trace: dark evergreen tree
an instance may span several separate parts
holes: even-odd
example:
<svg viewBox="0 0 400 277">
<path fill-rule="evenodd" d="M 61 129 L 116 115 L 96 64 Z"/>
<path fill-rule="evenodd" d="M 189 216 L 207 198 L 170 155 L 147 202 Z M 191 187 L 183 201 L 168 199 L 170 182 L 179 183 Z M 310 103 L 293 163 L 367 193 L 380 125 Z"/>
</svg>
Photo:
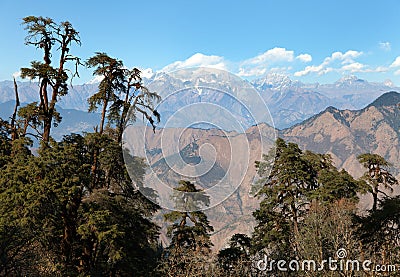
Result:
<svg viewBox="0 0 400 277">
<path fill-rule="evenodd" d="M 0 120 L 0 276 L 149 276 L 156 264 L 159 227 L 150 220 L 159 207 L 141 194 L 137 188 L 144 186 L 145 163 L 142 159 L 126 154 L 124 159 L 121 143 L 122 132 L 128 123 L 135 120 L 135 112 L 143 113 L 152 125 L 160 115 L 153 108 L 153 100 L 158 99 L 158 95 L 150 92 L 141 84 L 140 71 L 136 69 L 130 71 L 123 68 L 122 62 L 114 60 L 104 55 L 98 54 L 92 64 L 105 77 L 100 85 L 101 93 L 91 98 L 93 106 L 102 97 L 107 99 L 105 110 L 111 123 L 117 123 L 115 128 L 103 128 L 104 116 L 101 123 L 102 132 L 82 135 L 75 134 L 67 135 L 58 143 L 50 137 L 51 126 L 56 125 L 61 119 L 55 108 L 58 98 L 68 93 L 67 64 L 71 61 L 78 67 L 79 59 L 70 54 L 70 48 L 74 43 L 81 45 L 78 34 L 69 22 L 55 23 L 51 18 L 29 16 L 23 19 L 28 35 L 25 42 L 44 51 L 44 62 L 33 61 L 30 68 L 22 68 L 22 77 L 39 80 L 39 101 L 20 108 L 17 87 L 15 82 L 16 103 L 11 122 Z M 31 153 L 32 142 L 27 135 L 42 139 L 35 155 Z M 131 180 L 125 167 L 125 162 L 134 174 Z"/>
<path fill-rule="evenodd" d="M 387 195 L 382 189 L 386 189 L 393 192 L 393 186 L 398 184 L 398 182 L 394 176 L 388 171 L 389 163 L 382 157 L 376 154 L 367 153 L 357 156 L 358 160 L 367 170 L 362 179 L 366 182 L 369 187 L 368 190 L 373 196 L 373 203 L 372 210 L 376 212 L 379 200 L 379 194 Z"/>
<path fill-rule="evenodd" d="M 355 221 L 358 225 L 358 234 L 363 246 L 364 254 L 366 256 L 376 264 L 386 265 L 393 264 L 397 264 L 400 259 L 400 196 L 388 197 L 383 198 L 376 210 L 371 210 L 369 214 L 363 217 L 359 216 L 355 218 Z"/>
<path fill-rule="evenodd" d="M 318 189 L 312 191 L 309 198 L 314 199 L 322 203 L 332 203 L 342 199 L 346 199 L 354 201 L 358 200 L 357 193 L 361 193 L 365 192 L 366 182 L 355 180 L 347 171 L 343 169 L 339 171 L 333 164 L 329 154 L 319 154 L 306 150 L 304 153 L 304 157 L 311 165 L 317 173 L 317 180 L 319 184 Z"/>
<path fill-rule="evenodd" d="M 244 234 L 236 234 L 231 237 L 229 244 L 229 247 L 220 250 L 217 255 L 218 261 L 219 266 L 222 268 L 226 275 L 245 276 L 249 276 L 250 271 L 252 267 L 250 258 L 251 238 Z"/>
<path fill-rule="evenodd" d="M 103 133 L 106 115 L 111 123 L 116 123 L 117 137 L 119 142 L 121 142 L 123 130 L 129 122 L 136 120 L 136 112 L 141 113 L 151 124 L 155 128 L 155 122 L 154 117 L 158 122 L 160 119 L 160 115 L 154 108 L 153 102 L 160 99 L 157 93 L 151 92 L 143 85 L 139 70 L 135 68 L 131 70 L 124 68 L 122 61 L 110 57 L 104 53 L 96 53 L 96 55 L 88 59 L 86 63 L 87 67 L 91 68 L 95 68 L 93 74 L 103 78 L 100 82 L 98 92 L 88 99 L 89 105 L 89 112 L 96 111 L 101 103 L 102 109 L 99 133 Z"/>
<path fill-rule="evenodd" d="M 35 208 L 37 199 L 36 188 L 32 185 L 35 180 L 35 173 L 31 166 L 34 158 L 28 147 L 31 146 L 31 141 L 25 138 L 15 139 L 13 142 L 8 136 L 0 135 L 0 136 L 0 276 L 21 276 L 28 275 L 39 276 L 37 266 L 41 261 L 41 257 L 36 250 L 35 239 L 37 236 L 37 231 L 33 227 L 36 223 L 38 213 Z"/>
<path fill-rule="evenodd" d="M 319 187 L 317 176 L 317 171 L 307 159 L 304 154 L 299 148 L 297 144 L 291 143 L 286 143 L 283 139 L 278 138 L 275 144 L 275 149 L 271 151 L 269 155 L 264 155 L 264 161 L 255 163 L 261 178 L 259 181 L 262 185 L 262 189 L 259 191 L 258 195 L 263 198 L 259 209 L 253 213 L 254 216 L 258 223 L 253 234 L 253 250 L 256 252 L 263 250 L 271 254 L 286 258 L 297 256 L 297 251 L 296 238 L 299 232 L 299 221 L 305 214 L 311 193 Z M 272 163 L 272 169 L 269 175 L 265 168 Z"/>
<path fill-rule="evenodd" d="M 188 181 L 180 181 L 179 186 L 175 189 L 175 193 L 173 197 L 177 210 L 163 215 L 166 221 L 173 223 L 168 229 L 168 233 L 171 238 L 171 244 L 169 248 L 170 253 L 184 253 L 187 251 L 203 252 L 208 253 L 212 245 L 209 232 L 214 230 L 210 224 L 204 212 L 199 209 L 209 205 L 209 197 L 201 190 L 196 188 L 194 184 Z"/>
<path fill-rule="evenodd" d="M 78 57 L 73 56 L 70 52 L 71 46 L 75 44 L 80 45 L 81 43 L 78 32 L 73 27 L 71 23 L 67 21 L 57 24 L 53 19 L 33 16 L 29 16 L 22 19 L 28 34 L 24 42 L 28 45 L 32 45 L 38 49 L 43 50 L 43 61 L 33 61 L 30 68 L 21 68 L 21 78 L 38 79 L 40 85 L 39 90 L 39 101 L 36 114 L 40 115 L 43 130 L 41 134 L 42 141 L 49 142 L 50 138 L 50 131 L 52 126 L 53 120 L 56 115 L 56 104 L 60 97 L 68 94 L 68 87 L 67 82 L 69 77 L 67 73 L 68 72 L 67 65 L 70 62 L 74 62 L 75 70 L 71 77 L 78 75 L 77 68 L 80 62 Z M 52 65 L 58 63 L 56 67 Z"/>
<path fill-rule="evenodd" d="M 192 276 L 200 271 L 206 271 L 210 263 L 206 261 L 211 251 L 212 244 L 210 238 L 210 233 L 213 229 L 209 222 L 205 213 L 199 209 L 209 206 L 209 197 L 201 189 L 197 189 L 194 184 L 188 181 L 180 181 L 178 187 L 176 187 L 173 197 L 175 204 L 177 210 L 164 214 L 165 221 L 172 223 L 168 228 L 167 234 L 171 238 L 171 242 L 165 253 L 158 270 L 159 274 L 170 276 Z"/>
</svg>

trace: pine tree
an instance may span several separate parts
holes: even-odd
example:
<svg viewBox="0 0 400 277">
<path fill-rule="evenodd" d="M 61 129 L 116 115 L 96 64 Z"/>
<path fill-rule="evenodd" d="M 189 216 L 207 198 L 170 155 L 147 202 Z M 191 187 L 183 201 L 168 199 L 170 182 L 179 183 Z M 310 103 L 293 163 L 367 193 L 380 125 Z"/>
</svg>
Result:
<svg viewBox="0 0 400 277">
<path fill-rule="evenodd" d="M 400 196 L 388 197 L 383 198 L 376 210 L 371 210 L 369 214 L 363 217 L 361 216 L 356 217 L 356 223 L 358 223 L 358 234 L 363 246 L 363 249 L 368 253 L 368 258 L 376 264 L 386 265 L 399 263 L 400 255 L 400 244 L 399 240 L 400 236 Z"/>
<path fill-rule="evenodd" d="M 376 154 L 367 153 L 357 156 L 358 160 L 367 170 L 364 175 L 362 179 L 366 182 L 369 187 L 368 190 L 372 194 L 373 198 L 373 205 L 372 210 L 376 212 L 379 200 L 379 194 L 383 194 L 386 195 L 382 188 L 382 187 L 391 191 L 393 191 L 393 186 L 399 184 L 395 177 L 387 170 L 389 163 L 382 157 Z"/>
<path fill-rule="evenodd" d="M 330 154 L 318 154 L 308 150 L 304 151 L 304 157 L 311 165 L 317 173 L 317 181 L 319 184 L 318 189 L 312 191 L 310 195 L 310 199 L 314 199 L 321 203 L 332 203 L 344 199 L 353 201 L 357 201 L 358 199 L 357 193 L 361 193 L 365 192 L 365 182 L 355 180 L 347 171 L 343 169 L 339 171 L 333 164 Z"/>
<path fill-rule="evenodd" d="M 209 197 L 201 189 L 197 189 L 194 184 L 188 181 L 180 181 L 178 186 L 175 190 L 173 197 L 177 210 L 164 214 L 165 221 L 173 223 L 168 228 L 168 234 L 171 239 L 171 242 L 165 254 L 165 258 L 162 262 L 159 272 L 162 274 L 168 274 L 168 276 L 191 276 L 200 271 L 204 271 L 208 265 L 206 260 L 211 251 L 212 244 L 210 238 L 210 233 L 213 229 L 209 222 L 205 213 L 199 209 L 209 205 Z"/>
<path fill-rule="evenodd" d="M 41 121 L 43 129 L 41 137 L 44 142 L 49 142 L 50 138 L 50 131 L 53 123 L 53 119 L 56 115 L 56 104 L 60 97 L 68 94 L 68 87 L 67 82 L 69 78 L 67 66 L 68 62 L 73 62 L 75 66 L 75 70 L 71 77 L 78 76 L 77 68 L 80 63 L 80 59 L 70 54 L 70 47 L 75 44 L 80 45 L 81 43 L 78 32 L 73 27 L 71 23 L 67 21 L 57 24 L 53 19 L 33 16 L 29 16 L 22 19 L 28 34 L 25 40 L 25 44 L 32 45 L 38 49 L 43 50 L 43 62 L 37 61 L 33 61 L 30 68 L 21 68 L 21 78 L 38 79 L 40 85 L 39 92 L 39 97 L 40 101 L 37 106 L 38 112 L 41 116 Z M 57 63 L 57 67 L 52 66 Z"/>
<path fill-rule="evenodd" d="M 225 275 L 244 276 L 249 276 L 251 268 L 250 252 L 251 244 L 251 238 L 244 234 L 237 233 L 232 236 L 229 243 L 229 247 L 220 250 L 217 255 L 218 259 L 218 264 L 222 269 Z"/>
<path fill-rule="evenodd" d="M 110 57 L 105 53 L 97 53 L 86 61 L 86 66 L 90 68 L 95 68 L 93 74 L 102 78 L 100 82 L 98 92 L 93 95 L 88 99 L 89 105 L 89 112 L 96 111 L 101 103 L 101 119 L 99 133 L 103 133 L 106 115 L 111 123 L 115 123 L 117 127 L 118 141 L 121 142 L 122 138 L 122 133 L 128 123 L 136 120 L 136 112 L 141 113 L 155 129 L 155 124 L 154 116 L 158 122 L 161 119 L 159 114 L 154 108 L 153 101 L 158 101 L 160 98 L 157 93 L 151 92 L 143 85 L 139 70 L 135 68 L 131 70 L 124 68 L 123 61 Z"/>
<path fill-rule="evenodd" d="M 34 158 L 28 147 L 31 146 L 31 140 L 24 138 L 20 138 L 13 141 L 8 136 L 0 135 L 0 276 L 12 276 L 39 275 L 35 268 L 36 262 L 40 261 L 41 257 L 33 242 L 36 241 L 37 233 L 33 226 L 36 222 L 37 210 L 35 209 L 37 201 L 37 195 L 33 184 L 35 180 L 35 173 L 32 169 L 32 163 Z"/>
<path fill-rule="evenodd" d="M 70 47 L 80 43 L 79 35 L 69 22 L 56 23 L 50 18 L 30 16 L 23 19 L 27 32 L 26 43 L 42 50 L 44 54 L 43 62 L 33 61 L 30 68 L 22 68 L 22 77 L 39 80 L 39 101 L 19 108 L 17 87 L 15 82 L 16 104 L 10 123 L 0 118 L 0 276 L 150 276 L 157 259 L 159 227 L 150 219 L 160 207 L 146 198 L 138 191 L 138 187 L 143 187 L 146 163 L 140 158 L 125 153 L 125 160 L 121 143 L 122 132 L 126 125 L 135 120 L 135 112 L 143 113 L 153 126 L 160 116 L 153 106 L 153 100 L 158 100 L 158 95 L 147 90 L 141 85 L 140 70 L 126 70 L 121 62 L 99 54 L 99 60 L 91 62 L 108 74 L 100 86 L 100 91 L 107 94 L 94 96 L 91 104 L 96 105 L 98 99 L 108 98 L 104 108 L 111 124 L 104 129 L 104 116 L 101 123 L 102 131 L 83 135 L 73 134 L 67 135 L 59 142 L 53 140 L 50 135 L 51 128 L 61 121 L 61 115 L 56 111 L 55 106 L 60 97 L 68 93 L 68 65 L 71 61 L 77 68 L 80 59 L 70 54 Z M 36 155 L 31 154 L 32 136 L 41 139 Z M 106 59 L 112 67 L 101 67 L 100 63 Z M 134 176 L 129 176 L 125 165 L 134 170 Z M 78 75 L 75 69 L 71 77 Z"/>
<path fill-rule="evenodd" d="M 253 213 L 258 223 L 253 234 L 253 251 L 257 252 L 262 250 L 273 253 L 279 257 L 292 257 L 296 256 L 298 251 L 296 243 L 299 232 L 299 224 L 300 220 L 305 214 L 311 193 L 319 187 L 317 176 L 317 172 L 306 158 L 304 154 L 299 148 L 297 144 L 291 143 L 286 143 L 283 139 L 278 138 L 275 144 L 275 148 L 268 155 L 264 156 L 264 161 L 255 163 L 262 178 L 258 181 L 262 184 L 262 188 L 257 195 L 263 198 L 259 209 Z M 269 174 L 264 170 L 266 166 L 273 163 L 271 172 Z"/>
</svg>

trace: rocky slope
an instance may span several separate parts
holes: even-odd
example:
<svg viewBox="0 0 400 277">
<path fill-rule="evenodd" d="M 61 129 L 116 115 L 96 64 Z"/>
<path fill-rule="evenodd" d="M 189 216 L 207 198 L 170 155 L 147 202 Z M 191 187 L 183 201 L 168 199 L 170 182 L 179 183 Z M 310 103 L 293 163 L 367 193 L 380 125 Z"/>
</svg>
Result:
<svg viewBox="0 0 400 277">
<path fill-rule="evenodd" d="M 333 107 L 329 107 L 324 111 L 317 115 L 303 122 L 281 132 L 281 136 L 287 140 L 298 143 L 301 148 L 307 149 L 321 153 L 330 153 L 334 160 L 336 166 L 346 168 L 354 177 L 359 177 L 363 171 L 356 159 L 356 156 L 362 153 L 369 152 L 375 153 L 384 157 L 395 166 L 396 174 L 399 174 L 397 167 L 399 166 L 400 156 L 399 133 L 400 135 L 400 110 L 397 105 L 400 101 L 400 94 L 396 92 L 390 92 L 382 95 L 369 105 L 361 110 L 340 110 Z"/>
<path fill-rule="evenodd" d="M 222 247 L 232 234 L 240 232 L 249 233 L 255 224 L 251 213 L 259 206 L 259 200 L 249 193 L 256 174 L 253 162 L 261 158 L 260 154 L 270 147 L 276 134 L 274 129 L 264 124 L 248 129 L 244 134 L 234 132 L 226 133 L 220 130 L 182 129 L 177 128 L 166 130 L 166 134 L 160 130 L 153 134 L 146 134 L 147 153 L 142 152 L 148 159 L 152 165 L 152 171 L 165 182 L 173 186 L 181 176 L 175 173 L 177 169 L 166 163 L 166 159 L 175 153 L 163 155 L 161 140 L 168 145 L 173 145 L 175 141 L 179 141 L 180 152 L 176 153 L 189 163 L 195 164 L 201 160 L 201 146 L 207 144 L 212 145 L 216 153 L 215 166 L 205 175 L 191 179 L 198 185 L 206 189 L 218 183 L 227 174 L 229 180 L 242 180 L 237 190 L 223 202 L 207 211 L 210 220 L 215 228 L 215 232 L 212 238 L 216 248 Z M 390 92 L 383 95 L 366 107 L 360 110 L 341 110 L 331 107 L 307 120 L 292 127 L 279 132 L 279 136 L 285 139 L 299 144 L 302 149 L 307 149 L 321 153 L 330 153 L 337 167 L 347 169 L 354 177 L 359 177 L 365 171 L 357 161 L 357 155 L 368 152 L 380 154 L 393 164 L 392 171 L 400 178 L 400 147 L 399 143 L 400 127 L 400 110 L 398 106 L 400 102 L 400 93 Z M 232 158 L 232 153 L 244 150 L 249 152 L 249 162 L 244 164 Z M 371 203 L 369 197 L 363 197 L 361 202 L 360 209 L 368 209 Z M 144 141 L 133 137 L 134 149 L 143 149 Z M 243 141 L 248 141 L 249 148 L 244 148 Z M 261 151 L 262 139 L 266 146 Z M 243 156 L 247 153 L 238 153 Z M 131 132 L 138 134 L 137 130 Z"/>
</svg>

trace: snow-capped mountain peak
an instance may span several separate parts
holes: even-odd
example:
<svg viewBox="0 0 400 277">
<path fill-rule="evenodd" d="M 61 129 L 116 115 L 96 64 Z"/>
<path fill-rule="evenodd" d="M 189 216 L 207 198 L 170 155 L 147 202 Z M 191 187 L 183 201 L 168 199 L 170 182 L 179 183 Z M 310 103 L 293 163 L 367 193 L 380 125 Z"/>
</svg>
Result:
<svg viewBox="0 0 400 277">
<path fill-rule="evenodd" d="M 286 91 L 292 89 L 297 90 L 297 88 L 302 87 L 304 84 L 298 81 L 294 81 L 290 79 L 290 77 L 284 74 L 278 73 L 268 73 L 265 77 L 254 81 L 253 84 L 259 91 L 263 91 L 269 89 L 273 91 Z"/>
<path fill-rule="evenodd" d="M 395 85 L 390 79 L 386 79 L 383 84 L 388 87 L 395 87 Z"/>
<path fill-rule="evenodd" d="M 343 86 L 354 85 L 364 83 L 368 83 L 367 81 L 360 79 L 357 76 L 353 75 L 347 75 L 345 76 L 344 76 L 337 81 L 335 83 L 336 86 Z"/>
<path fill-rule="evenodd" d="M 264 79 L 264 83 L 269 85 L 272 87 L 277 87 L 289 85 L 293 82 L 292 81 L 287 75 L 276 73 L 268 73 Z"/>
</svg>

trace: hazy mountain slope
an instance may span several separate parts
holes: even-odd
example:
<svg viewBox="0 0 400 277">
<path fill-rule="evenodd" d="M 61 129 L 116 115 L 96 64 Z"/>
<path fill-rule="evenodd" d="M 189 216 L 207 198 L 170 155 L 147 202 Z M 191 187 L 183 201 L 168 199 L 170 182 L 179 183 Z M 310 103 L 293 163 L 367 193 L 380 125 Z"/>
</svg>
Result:
<svg viewBox="0 0 400 277">
<path fill-rule="evenodd" d="M 283 130 L 280 134 L 286 139 L 298 143 L 303 149 L 307 149 L 323 153 L 331 153 L 337 166 L 346 168 L 353 176 L 359 176 L 361 168 L 356 160 L 356 156 L 365 152 L 371 152 L 379 154 L 383 156 L 396 166 L 400 160 L 399 130 L 400 124 L 400 109 L 396 106 L 400 101 L 400 94 L 396 92 L 390 92 L 381 96 L 368 106 L 361 110 L 341 110 L 331 107 L 317 115 L 305 121 L 290 128 Z"/>
<path fill-rule="evenodd" d="M 94 131 L 94 127 L 98 125 L 100 121 L 100 114 L 96 113 L 89 113 L 85 111 L 76 110 L 72 109 L 64 109 L 58 106 L 57 107 L 57 111 L 62 115 L 62 120 L 58 127 L 52 127 L 52 136 L 57 140 L 59 140 L 65 135 L 72 133 L 92 132 Z M 4 103 L 0 103 L 0 117 L 8 121 L 14 110 L 14 105 L 15 101 L 12 100 Z M 24 106 L 23 102 L 21 105 Z"/>
<path fill-rule="evenodd" d="M 399 143 L 400 111 L 397 105 L 400 101 L 400 93 L 390 92 L 383 95 L 362 110 L 341 110 L 331 107 L 309 119 L 290 128 L 281 131 L 280 135 L 286 140 L 298 143 L 302 149 L 307 149 L 321 153 L 330 153 L 338 167 L 342 167 L 349 171 L 353 176 L 358 177 L 365 171 L 356 159 L 357 155 L 368 152 L 376 153 L 383 156 L 394 165 L 393 170 L 400 178 L 400 147 Z M 190 148 L 194 149 L 191 144 L 195 141 L 200 146 L 205 143 L 213 144 L 218 153 L 229 153 L 229 149 L 238 149 L 234 139 L 245 135 L 249 142 L 250 156 L 249 166 L 241 184 L 237 191 L 221 204 L 207 211 L 208 216 L 215 228 L 213 240 L 217 248 L 222 247 L 230 236 L 238 232 L 250 232 L 255 224 L 251 213 L 258 207 L 259 200 L 250 196 L 249 191 L 256 172 L 254 166 L 254 161 L 260 159 L 260 138 L 257 134 L 257 127 L 247 129 L 246 134 L 230 133 L 232 145 L 228 148 L 223 138 L 226 134 L 219 130 L 184 129 L 171 129 L 166 131 L 171 134 L 162 136 L 161 129 L 154 134 L 147 134 L 147 154 L 155 172 L 169 184 L 173 184 L 179 177 L 171 171 L 165 163 L 160 147 L 161 137 L 169 144 L 178 139 L 182 142 L 180 146 L 182 157 L 190 158 L 186 161 L 195 162 L 199 155 L 194 151 L 186 151 Z M 211 171 L 210 175 L 203 180 L 199 178 L 194 180 L 197 184 L 207 189 L 209 180 L 218 180 L 220 174 L 226 174 L 228 161 L 226 156 L 217 155 L 215 171 Z M 235 164 L 230 176 L 232 180 L 240 178 L 240 164 Z M 274 132 L 270 127 L 263 125 L 260 126 L 263 136 L 268 137 Z M 369 208 L 370 202 L 369 197 L 363 197 L 360 208 L 364 209 Z M 132 141 L 136 141 L 135 148 L 139 150 L 143 141 L 132 139 Z M 267 140 L 270 145 L 273 141 Z"/>
<path fill-rule="evenodd" d="M 252 213 L 258 206 L 258 199 L 253 197 L 249 193 L 256 172 L 253 161 L 261 159 L 261 154 L 269 149 L 274 143 L 276 130 L 262 123 L 261 126 L 249 128 L 246 133 L 226 132 L 214 129 L 205 130 L 201 129 L 183 129 L 177 128 L 158 130 L 153 134 L 149 128 L 144 136 L 142 127 L 132 127 L 125 134 L 125 138 L 130 144 L 130 148 L 136 155 L 145 156 L 152 166 L 145 182 L 149 185 L 156 178 L 160 179 L 165 184 L 171 187 L 175 187 L 180 179 L 191 180 L 198 186 L 206 189 L 215 186 L 219 188 L 212 196 L 221 199 L 226 199 L 222 203 L 207 210 L 206 212 L 215 230 L 212 238 L 216 248 L 222 247 L 230 236 L 238 232 L 251 233 L 254 222 Z M 183 172 L 188 176 L 197 176 L 196 168 L 184 170 L 184 166 L 195 166 L 208 154 L 202 147 L 211 147 L 216 150 L 215 162 L 210 170 L 205 174 L 193 178 L 180 176 L 175 172 Z M 179 152 L 173 151 L 177 141 L 179 141 Z M 227 184 L 234 186 L 233 191 L 226 191 Z M 182 165 L 178 163 L 179 157 L 187 163 Z M 158 193 L 163 195 L 163 188 L 158 187 Z M 159 221 L 161 225 L 163 222 L 160 216 Z M 260 134 L 264 137 L 261 140 Z"/>
<path fill-rule="evenodd" d="M 84 84 L 82 85 L 74 85 L 69 87 L 69 93 L 65 96 L 61 97 L 57 104 L 61 107 L 65 109 L 72 109 L 84 111 L 87 111 L 88 107 L 87 99 L 93 94 L 97 91 L 98 84 Z M 17 82 L 20 101 L 23 103 L 28 103 L 35 102 L 39 101 L 39 97 L 38 93 L 39 87 L 37 82 L 31 82 Z M 14 85 L 12 81 L 2 81 L 0 84 L 0 103 L 4 103 L 15 99 Z"/>
</svg>

